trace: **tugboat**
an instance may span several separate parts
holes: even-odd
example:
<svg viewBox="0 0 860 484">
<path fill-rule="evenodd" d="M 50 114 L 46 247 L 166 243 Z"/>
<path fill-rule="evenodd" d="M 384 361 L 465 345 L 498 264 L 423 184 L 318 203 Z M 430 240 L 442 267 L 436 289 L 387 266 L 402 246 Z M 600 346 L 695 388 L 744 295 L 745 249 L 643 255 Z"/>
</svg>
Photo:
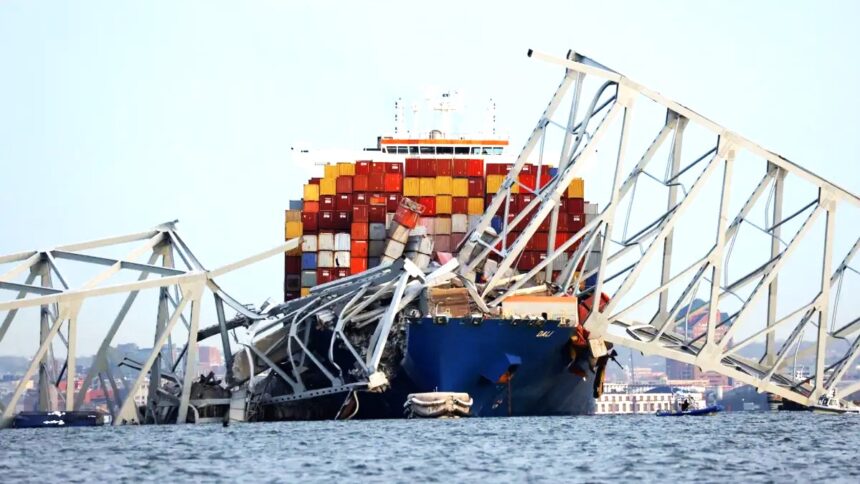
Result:
<svg viewBox="0 0 860 484">
<path fill-rule="evenodd" d="M 852 406 L 851 408 L 838 399 L 836 397 L 834 389 L 830 393 L 821 396 L 817 405 L 809 406 L 809 409 L 818 414 L 836 415 L 847 414 L 853 414 L 860 415 L 860 407 Z"/>
</svg>

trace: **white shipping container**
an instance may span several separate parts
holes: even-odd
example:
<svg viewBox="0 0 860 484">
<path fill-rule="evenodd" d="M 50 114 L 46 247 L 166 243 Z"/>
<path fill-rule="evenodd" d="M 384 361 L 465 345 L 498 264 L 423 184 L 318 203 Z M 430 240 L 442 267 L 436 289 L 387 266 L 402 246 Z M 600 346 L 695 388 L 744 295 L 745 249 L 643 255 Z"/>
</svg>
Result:
<svg viewBox="0 0 860 484">
<path fill-rule="evenodd" d="M 407 228 L 395 222 L 396 223 L 392 223 L 388 230 L 388 237 L 389 239 L 404 243 L 408 240 L 410 229 Z"/>
<path fill-rule="evenodd" d="M 597 203 L 585 202 L 584 207 L 584 213 L 587 215 L 597 215 L 598 213 L 598 205 Z"/>
<path fill-rule="evenodd" d="M 468 232 L 468 223 L 469 217 L 465 214 L 453 214 L 451 218 L 451 233 L 464 233 Z"/>
<path fill-rule="evenodd" d="M 369 240 L 385 240 L 386 236 L 386 229 L 383 223 L 369 223 Z"/>
<path fill-rule="evenodd" d="M 334 253 L 335 263 L 334 267 L 341 268 L 346 268 L 350 267 L 350 251 L 338 251 Z"/>
<path fill-rule="evenodd" d="M 553 260 L 553 270 L 563 270 L 568 262 L 569 260 L 569 255 L 566 253 L 562 253 Z"/>
<path fill-rule="evenodd" d="M 436 217 L 435 222 L 434 233 L 438 235 L 450 235 L 452 231 L 452 222 L 451 218 L 443 217 Z"/>
<path fill-rule="evenodd" d="M 335 268 L 334 251 L 324 251 L 320 250 L 318 254 L 318 259 L 317 266 L 320 268 Z"/>
<path fill-rule="evenodd" d="M 320 233 L 318 236 L 318 251 L 335 251 L 334 235 L 333 233 Z"/>
<path fill-rule="evenodd" d="M 386 226 L 387 228 L 392 226 L 395 214 L 391 212 L 390 212 L 386 214 Z"/>
<path fill-rule="evenodd" d="M 418 225 L 410 231 L 410 237 L 414 237 L 427 235 L 427 231 L 425 226 Z"/>
<path fill-rule="evenodd" d="M 470 232 L 474 230 L 478 225 L 480 221 L 482 216 L 480 215 L 469 215 L 468 218 L 468 231 Z"/>
<path fill-rule="evenodd" d="M 317 252 L 318 248 L 318 240 L 316 235 L 303 235 L 301 248 L 302 252 Z"/>
<path fill-rule="evenodd" d="M 403 243 L 393 240 L 389 240 L 385 248 L 384 256 L 394 259 L 400 258 L 404 251 L 405 246 Z"/>
<path fill-rule="evenodd" d="M 350 234 L 346 233 L 335 233 L 334 250 L 337 251 L 349 251 L 351 247 L 351 238 Z"/>
</svg>

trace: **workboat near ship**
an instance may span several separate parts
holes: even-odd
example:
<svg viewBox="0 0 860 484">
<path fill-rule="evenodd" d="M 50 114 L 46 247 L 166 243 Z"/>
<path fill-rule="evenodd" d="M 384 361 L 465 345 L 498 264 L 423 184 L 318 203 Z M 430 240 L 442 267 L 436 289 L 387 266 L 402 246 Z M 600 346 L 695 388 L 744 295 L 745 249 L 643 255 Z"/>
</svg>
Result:
<svg viewBox="0 0 860 484">
<path fill-rule="evenodd" d="M 455 396 L 465 394 L 455 413 L 477 416 L 592 414 L 606 358 L 594 358 L 579 319 L 587 315 L 591 302 L 570 297 L 520 296 L 505 300 L 501 314 L 488 314 L 477 307 L 464 286 L 426 289 L 416 304 L 401 312 L 393 324 L 381 362 L 385 380 L 384 391 L 352 393 L 345 401 L 343 393 L 319 392 L 318 398 L 294 398 L 289 365 L 256 380 L 251 385 L 252 401 L 259 402 L 252 414 L 262 420 L 345 417 L 388 418 L 404 416 L 404 405 L 415 410 L 416 402 L 454 402 Z M 510 170 L 504 151 L 509 141 L 496 137 L 452 137 L 436 129 L 420 137 L 379 137 L 376 147 L 331 159 L 323 152 L 301 150 L 296 161 L 304 167 L 313 166 L 321 173 L 304 184 L 302 200 L 291 201 L 286 213 L 285 240 L 301 238 L 301 247 L 285 256 L 284 299 L 293 305 L 320 290 L 333 291 L 365 274 L 407 261 L 427 273 L 451 260 L 469 232 L 475 228 Z M 362 331 L 362 322 L 338 330 L 347 308 L 338 314 L 322 311 L 307 328 L 299 364 L 302 381 L 317 382 L 322 389 L 329 381 L 342 382 L 359 370 L 350 362 L 369 356 L 356 354 L 378 332 Z M 562 195 L 553 246 L 560 247 L 596 213 L 596 206 L 584 202 L 584 181 L 576 178 Z M 557 174 L 554 167 L 525 164 L 506 208 L 493 217 L 491 233 L 500 232 L 502 216 L 512 219 L 534 199 L 536 192 Z M 232 370 L 237 379 L 249 379 L 270 361 L 283 361 L 298 343 L 292 336 L 277 333 L 257 343 L 269 358 L 240 352 Z M 549 219 L 532 238 L 515 267 L 515 274 L 530 271 L 547 256 Z M 551 275 L 555 278 L 568 262 L 567 254 L 554 262 Z M 307 361 L 306 354 L 326 355 L 331 366 Z M 497 254 L 481 270 L 492 271 Z M 433 393 L 436 397 L 422 399 L 411 395 Z M 537 284 L 545 283 L 545 274 L 537 274 Z M 439 404 L 423 413 L 436 414 Z M 337 379 L 327 367 L 342 373 Z M 518 234 L 509 233 L 508 245 Z"/>
</svg>

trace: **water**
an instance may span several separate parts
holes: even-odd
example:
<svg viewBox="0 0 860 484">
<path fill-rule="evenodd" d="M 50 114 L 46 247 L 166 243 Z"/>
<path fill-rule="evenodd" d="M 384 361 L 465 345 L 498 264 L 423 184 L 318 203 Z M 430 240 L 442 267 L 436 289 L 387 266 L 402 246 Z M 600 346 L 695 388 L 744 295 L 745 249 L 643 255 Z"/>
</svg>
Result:
<svg viewBox="0 0 860 484">
<path fill-rule="evenodd" d="M 817 416 L 809 413 L 727 413 L 712 417 L 659 418 L 651 416 L 547 417 L 446 420 L 412 420 L 235 424 L 225 429 L 221 425 L 17 430 L 0 431 L 0 482 L 48 481 L 67 482 L 132 480 L 319 482 L 348 479 L 360 482 L 457 481 L 609 482 L 650 481 L 683 479 L 690 482 L 761 481 L 833 481 L 858 482 L 860 475 L 860 416 Z"/>
</svg>

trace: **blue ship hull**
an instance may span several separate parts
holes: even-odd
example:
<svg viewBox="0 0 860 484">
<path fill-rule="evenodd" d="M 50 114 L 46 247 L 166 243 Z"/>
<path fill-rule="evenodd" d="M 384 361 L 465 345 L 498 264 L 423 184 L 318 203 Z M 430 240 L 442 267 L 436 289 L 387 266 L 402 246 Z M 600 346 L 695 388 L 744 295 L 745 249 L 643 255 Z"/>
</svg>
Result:
<svg viewBox="0 0 860 484">
<path fill-rule="evenodd" d="M 438 391 L 467 392 L 473 399 L 472 416 L 520 416 L 585 414 L 593 411 L 593 373 L 586 371 L 586 379 L 570 372 L 571 361 L 568 342 L 573 330 L 569 327 L 559 327 L 558 322 L 544 322 L 538 323 L 522 320 L 481 320 L 478 325 L 467 319 L 449 319 L 443 324 L 437 324 L 431 317 L 411 321 L 407 329 L 407 349 L 402 367 L 415 386 L 416 392 Z M 499 382 L 509 379 L 509 383 Z"/>
<path fill-rule="evenodd" d="M 574 330 L 555 321 L 535 322 L 524 320 L 443 318 L 437 321 L 432 318 L 410 319 L 405 328 L 405 342 L 399 364 L 391 369 L 389 388 L 382 393 L 358 392 L 359 405 L 352 414 L 352 409 L 344 413 L 358 419 L 391 418 L 404 418 L 404 405 L 410 393 L 443 392 L 466 392 L 473 400 L 470 417 L 575 415 L 594 413 L 594 374 L 589 364 L 590 353 L 581 349 L 572 361 L 569 342 Z M 327 419 L 339 412 L 344 404 L 344 394 L 337 394 L 308 400 L 297 401 L 267 415 L 266 419 Z M 311 338 L 313 347 L 322 355 L 326 350 L 332 334 L 328 331 L 319 331 Z M 348 367 L 352 358 L 342 347 L 335 356 L 341 367 Z M 279 379 L 273 379 L 272 394 L 278 394 L 278 385 L 285 391 Z"/>
</svg>

